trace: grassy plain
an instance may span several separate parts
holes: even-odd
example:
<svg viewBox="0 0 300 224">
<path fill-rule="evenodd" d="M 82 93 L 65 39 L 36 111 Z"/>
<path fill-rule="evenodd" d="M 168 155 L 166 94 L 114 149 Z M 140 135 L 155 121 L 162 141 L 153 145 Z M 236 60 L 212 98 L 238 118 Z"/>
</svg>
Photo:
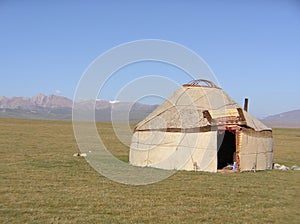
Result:
<svg viewBox="0 0 300 224">
<path fill-rule="evenodd" d="M 300 171 L 280 171 L 276 170 L 252 173 L 215 174 L 198 172 L 179 172 L 167 179 L 158 183 L 144 186 L 132 186 L 119 184 L 111 181 L 100 175 L 88 165 L 83 157 L 72 157 L 78 150 L 73 133 L 71 122 L 61 121 L 48 121 L 5 119 L 0 119 L 0 223 L 300 223 L 299 201 L 300 191 Z M 296 164 L 300 166 L 300 129 L 274 129 L 275 142 L 274 153 L 274 161 L 289 166 Z M 114 135 L 110 123 L 99 123 L 98 127 L 111 152 L 122 160 L 126 160 L 128 153 L 128 148 L 119 142 Z"/>
</svg>

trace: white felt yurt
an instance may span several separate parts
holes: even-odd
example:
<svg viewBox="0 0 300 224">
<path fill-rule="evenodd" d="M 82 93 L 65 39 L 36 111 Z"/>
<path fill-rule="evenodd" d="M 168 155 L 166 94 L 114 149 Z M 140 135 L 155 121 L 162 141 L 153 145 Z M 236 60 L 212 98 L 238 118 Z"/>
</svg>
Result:
<svg viewBox="0 0 300 224">
<path fill-rule="evenodd" d="M 170 170 L 190 170 L 216 172 L 230 164 L 236 163 L 237 171 L 260 170 L 272 169 L 273 157 L 273 147 L 272 130 L 244 110 L 236 103 L 220 88 L 210 81 L 204 80 L 196 80 L 188 84 L 186 84 L 181 87 L 167 100 L 136 126 L 132 139 L 130 150 L 129 161 L 133 166 L 148 167 L 152 167 Z"/>
</svg>

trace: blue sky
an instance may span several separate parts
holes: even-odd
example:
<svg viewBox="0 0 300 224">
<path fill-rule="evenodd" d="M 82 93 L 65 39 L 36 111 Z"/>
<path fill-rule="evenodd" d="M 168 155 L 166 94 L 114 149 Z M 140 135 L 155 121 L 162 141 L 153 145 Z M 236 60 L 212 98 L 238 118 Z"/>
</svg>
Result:
<svg viewBox="0 0 300 224">
<path fill-rule="evenodd" d="M 221 86 L 237 103 L 242 104 L 244 97 L 249 97 L 250 101 L 249 109 L 252 114 L 259 117 L 300 108 L 300 96 L 299 91 L 300 73 L 300 4 L 297 0 L 278 1 L 259 0 L 247 1 L 220 0 L 204 1 L 191 0 L 187 1 L 157 1 L 37 1 L 2 0 L 0 4 L 0 96 L 32 96 L 38 93 L 55 94 L 58 89 L 63 96 L 72 98 L 78 82 L 84 71 L 93 60 L 106 51 L 122 43 L 142 39 L 161 39 L 176 42 L 194 51 L 206 61 L 216 76 Z M 105 89 L 101 98 L 113 100 L 119 87 L 116 82 L 111 82 L 109 87 Z M 170 69 L 166 76 L 179 82 L 188 82 L 187 77 Z M 123 84 L 133 77 L 129 74 L 121 79 Z M 160 69 L 155 68 L 156 76 Z"/>
</svg>

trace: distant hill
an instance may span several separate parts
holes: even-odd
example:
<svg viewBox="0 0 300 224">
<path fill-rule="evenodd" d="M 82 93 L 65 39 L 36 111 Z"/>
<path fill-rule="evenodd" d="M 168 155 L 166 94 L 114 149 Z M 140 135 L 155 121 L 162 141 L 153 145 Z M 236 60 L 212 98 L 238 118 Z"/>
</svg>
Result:
<svg viewBox="0 0 300 224">
<path fill-rule="evenodd" d="M 34 119 L 57 120 L 72 120 L 72 111 L 73 101 L 65 97 L 54 95 L 47 96 L 43 94 L 39 94 L 33 97 L 14 97 L 10 98 L 4 97 L 0 97 L 0 118 L 15 118 Z M 138 103 L 122 102 L 101 100 L 97 100 L 96 103 L 96 112 L 95 110 L 96 121 L 106 122 L 111 121 L 111 112 L 114 111 L 114 119 L 121 121 L 128 117 L 126 113 L 130 108 L 129 119 L 132 122 L 138 122 L 143 119 L 157 107 L 157 105 L 150 105 Z M 88 100 L 77 103 L 81 106 L 79 107 L 84 109 L 93 107 L 93 101 Z"/>
<path fill-rule="evenodd" d="M 270 116 L 267 117 L 261 120 L 264 123 L 268 126 L 273 127 L 292 128 L 300 128 L 300 110 L 292 110 L 294 111 L 290 111 L 274 115 Z"/>
<path fill-rule="evenodd" d="M 35 96 L 30 98 L 28 97 L 16 97 L 8 98 L 4 96 L 5 97 L 0 97 L 0 108 L 15 109 L 34 110 L 42 108 L 71 108 L 73 103 L 72 100 L 69 99 L 65 97 L 55 95 L 51 95 L 47 96 L 43 94 L 39 94 Z"/>
</svg>

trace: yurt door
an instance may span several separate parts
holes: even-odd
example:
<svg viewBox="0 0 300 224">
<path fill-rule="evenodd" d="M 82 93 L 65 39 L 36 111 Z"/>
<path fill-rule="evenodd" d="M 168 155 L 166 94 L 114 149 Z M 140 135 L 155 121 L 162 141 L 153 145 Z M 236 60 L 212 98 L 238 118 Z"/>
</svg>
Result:
<svg viewBox="0 0 300 224">
<path fill-rule="evenodd" d="M 217 167 L 218 169 L 222 169 L 227 166 L 229 165 L 233 165 L 235 158 L 234 160 L 236 149 L 236 138 L 235 131 L 221 130 L 218 131 L 217 142 L 218 151 L 217 156 L 218 163 Z"/>
</svg>

